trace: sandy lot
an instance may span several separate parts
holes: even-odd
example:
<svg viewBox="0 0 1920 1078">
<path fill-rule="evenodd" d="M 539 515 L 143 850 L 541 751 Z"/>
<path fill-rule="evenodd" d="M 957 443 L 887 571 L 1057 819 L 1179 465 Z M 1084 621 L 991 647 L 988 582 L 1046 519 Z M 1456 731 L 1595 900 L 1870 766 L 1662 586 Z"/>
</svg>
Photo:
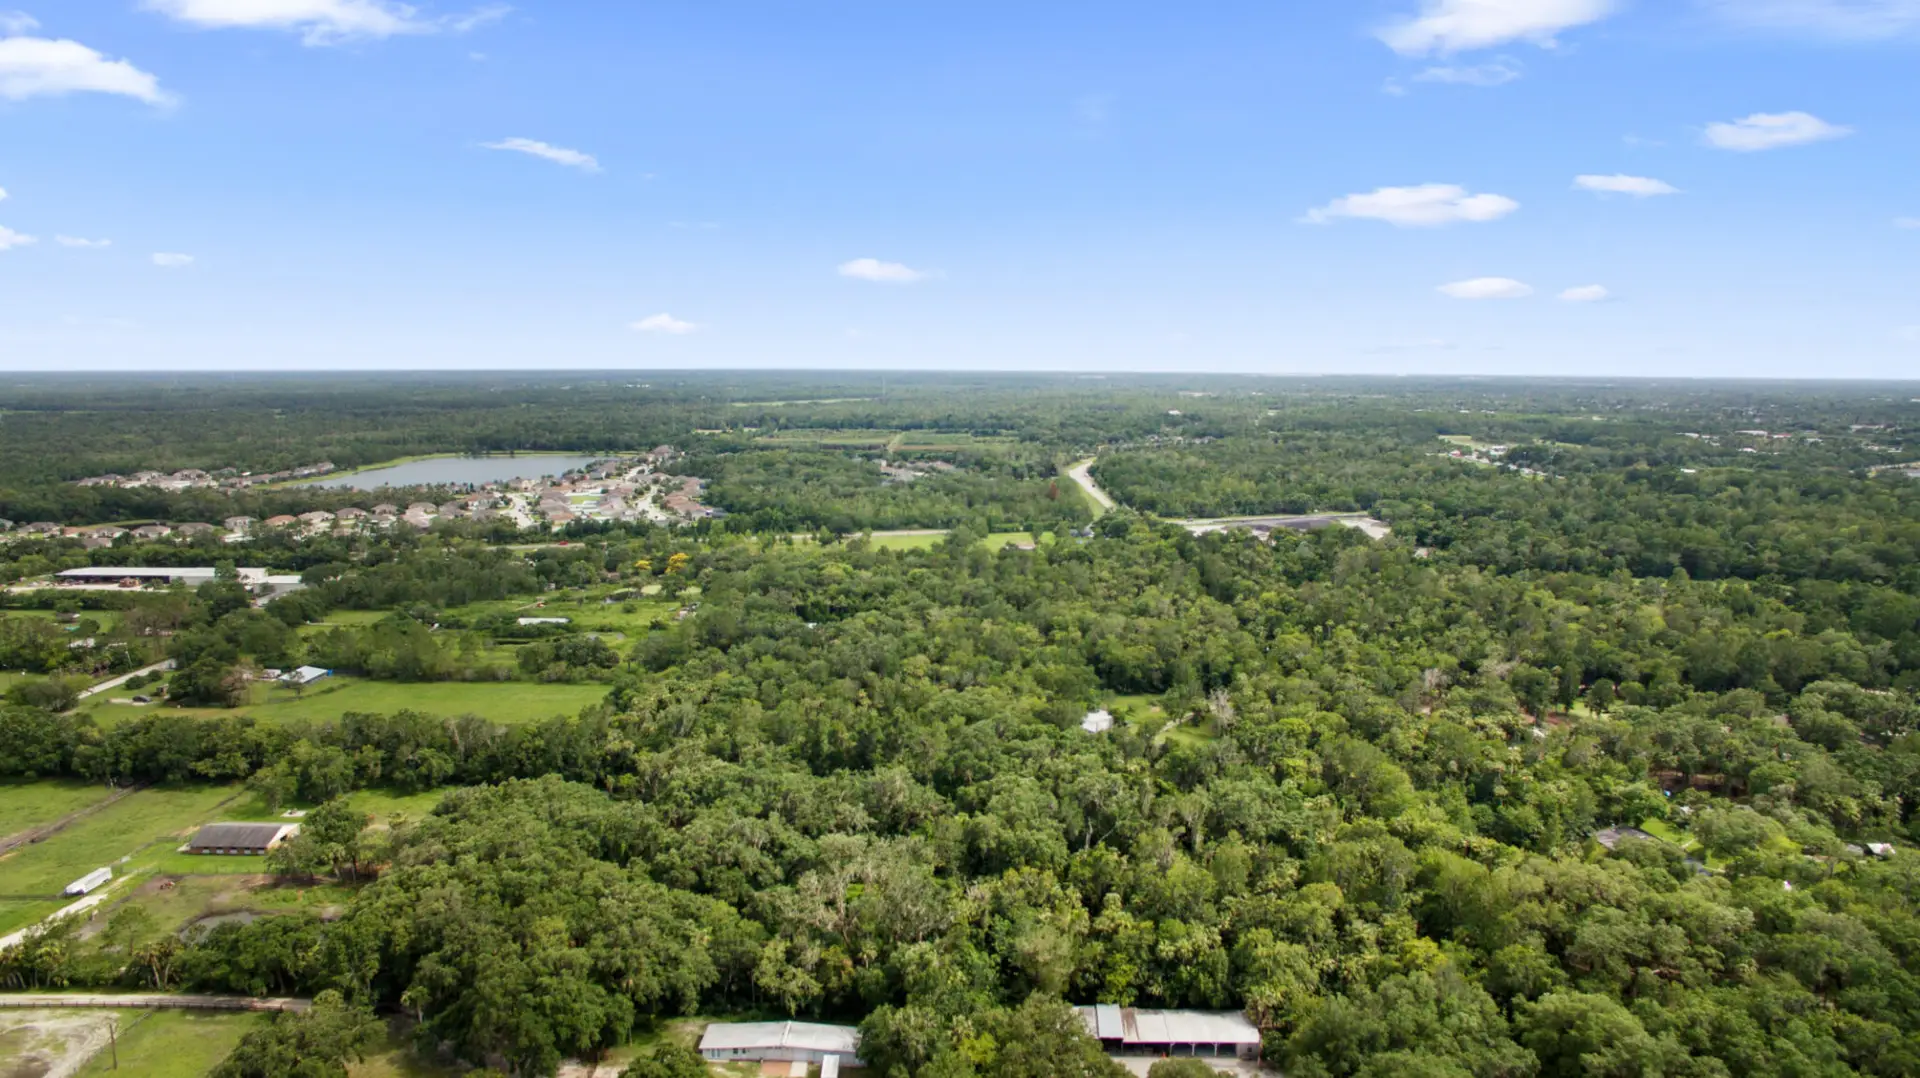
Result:
<svg viewBox="0 0 1920 1078">
<path fill-rule="evenodd" d="M 0 1078 L 70 1078 L 94 1055 L 106 1047 L 116 1016 L 111 1014 L 50 1011 L 0 1011 Z"/>
</svg>

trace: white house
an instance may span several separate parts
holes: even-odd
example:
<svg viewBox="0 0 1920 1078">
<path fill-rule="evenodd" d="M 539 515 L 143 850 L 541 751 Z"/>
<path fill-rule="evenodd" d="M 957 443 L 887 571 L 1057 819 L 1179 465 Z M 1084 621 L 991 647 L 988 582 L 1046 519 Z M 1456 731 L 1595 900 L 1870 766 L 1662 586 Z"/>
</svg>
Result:
<svg viewBox="0 0 1920 1078">
<path fill-rule="evenodd" d="M 836 1072 L 843 1059 L 846 1066 L 862 1066 L 858 1057 L 859 1033 L 856 1027 L 796 1022 L 718 1023 L 707 1026 L 698 1048 L 705 1059 L 715 1062 L 796 1062 L 828 1066 L 830 1059 Z"/>
<path fill-rule="evenodd" d="M 1103 733 L 1111 730 L 1114 725 L 1114 716 L 1105 709 L 1100 709 L 1089 712 L 1082 721 L 1081 726 L 1087 733 Z"/>
<path fill-rule="evenodd" d="M 284 684 L 303 686 L 308 685 L 332 675 L 332 671 L 311 666 L 302 666 L 281 676 L 281 680 Z"/>
</svg>

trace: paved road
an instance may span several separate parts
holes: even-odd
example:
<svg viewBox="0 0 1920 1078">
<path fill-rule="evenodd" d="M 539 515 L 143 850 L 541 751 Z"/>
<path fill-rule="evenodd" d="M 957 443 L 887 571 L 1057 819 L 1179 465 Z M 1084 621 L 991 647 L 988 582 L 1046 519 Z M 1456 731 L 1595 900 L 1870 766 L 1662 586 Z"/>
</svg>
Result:
<svg viewBox="0 0 1920 1078">
<path fill-rule="evenodd" d="M 1095 462 L 1095 458 L 1089 458 L 1076 464 L 1069 469 L 1068 475 L 1086 491 L 1104 511 L 1109 512 L 1117 508 L 1117 503 L 1109 494 L 1099 487 L 1097 483 L 1090 475 L 1090 469 Z"/>
<path fill-rule="evenodd" d="M 165 1009 L 304 1012 L 311 1007 L 311 1000 L 294 998 L 259 998 L 239 996 L 145 994 L 0 993 L 0 1007 L 19 1008 L 141 1009 Z"/>
<path fill-rule="evenodd" d="M 175 661 L 170 659 L 129 673 L 94 686 L 78 694 L 80 699 L 86 699 L 119 687 L 135 677 L 160 672 L 173 670 Z"/>
</svg>

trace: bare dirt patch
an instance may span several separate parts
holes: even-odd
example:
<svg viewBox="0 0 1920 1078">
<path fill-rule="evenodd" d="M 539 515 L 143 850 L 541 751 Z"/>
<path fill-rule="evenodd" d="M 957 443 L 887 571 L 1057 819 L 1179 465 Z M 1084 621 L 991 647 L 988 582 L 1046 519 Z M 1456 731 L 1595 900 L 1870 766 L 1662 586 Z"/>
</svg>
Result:
<svg viewBox="0 0 1920 1078">
<path fill-rule="evenodd" d="M 117 1016 L 107 1013 L 76 1013 L 56 1011 L 0 1012 L 0 1078 L 70 1078 L 107 1045 Z"/>
</svg>

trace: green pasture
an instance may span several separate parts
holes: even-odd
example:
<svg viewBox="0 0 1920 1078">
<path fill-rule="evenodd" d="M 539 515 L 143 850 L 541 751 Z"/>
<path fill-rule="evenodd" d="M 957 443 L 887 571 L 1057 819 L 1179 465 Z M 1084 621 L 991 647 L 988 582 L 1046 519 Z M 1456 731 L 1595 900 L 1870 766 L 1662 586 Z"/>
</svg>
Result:
<svg viewBox="0 0 1920 1078">
<path fill-rule="evenodd" d="M 55 780 L 25 781 L 9 779 L 0 782 L 0 837 L 5 837 L 56 821 L 69 814 L 106 800 L 114 791 L 101 785 L 66 779 Z"/>
<path fill-rule="evenodd" d="M 110 703 L 110 698 L 123 698 L 117 690 L 82 705 L 103 726 L 145 715 L 162 714 L 207 717 L 246 714 L 265 722 L 331 721 L 348 712 L 388 714 L 405 709 L 449 718 L 471 714 L 505 724 L 535 721 L 559 715 L 572 715 L 604 699 L 607 687 L 596 683 L 550 684 L 524 682 L 461 682 L 399 683 L 339 676 L 322 680 L 299 693 L 282 686 L 254 685 L 251 705 L 231 710 L 169 708 L 159 704 L 133 705 Z M 511 662 L 511 656 L 504 651 L 498 661 Z"/>
<path fill-rule="evenodd" d="M 858 449 L 881 449 L 890 445 L 900 432 L 889 430 L 855 429 L 792 429 L 763 435 L 755 439 L 755 444 L 783 447 Z"/>
<path fill-rule="evenodd" d="M 204 1078 L 226 1058 L 247 1032 L 272 1021 L 266 1014 L 161 1010 L 147 1012 L 121 1011 L 116 1051 L 103 1049 L 76 1073 L 81 1078 L 104 1075 L 139 1075 L 143 1078 Z M 116 1054 L 120 1069 L 112 1069 Z"/>
<path fill-rule="evenodd" d="M 79 821 L 42 842 L 16 850 L 0 860 L 0 933 L 10 932 L 36 922 L 69 903 L 61 891 L 70 882 L 100 867 L 112 867 L 117 879 L 156 869 L 164 871 L 186 856 L 172 852 L 201 824 L 224 818 L 222 806 L 235 799 L 241 788 L 232 786 L 144 788 Z M 10 785 L 0 790 L 0 805 L 35 798 L 41 783 Z M 198 867 L 207 861 L 263 862 L 253 858 L 189 858 L 185 863 Z"/>
</svg>

